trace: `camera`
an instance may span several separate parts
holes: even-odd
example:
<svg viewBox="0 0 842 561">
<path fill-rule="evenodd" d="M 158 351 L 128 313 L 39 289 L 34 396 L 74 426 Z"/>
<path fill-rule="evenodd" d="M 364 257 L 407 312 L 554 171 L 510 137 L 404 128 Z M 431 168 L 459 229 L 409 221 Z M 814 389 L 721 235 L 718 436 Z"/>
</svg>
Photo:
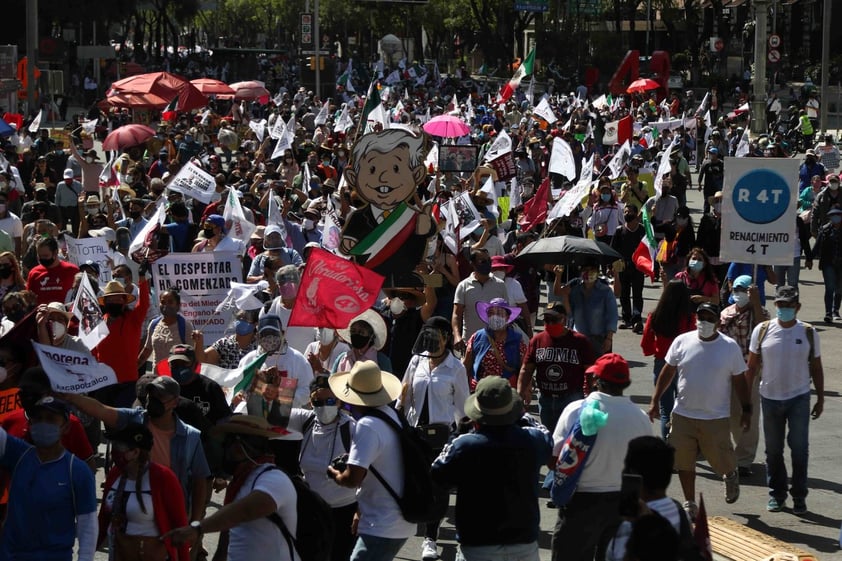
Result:
<svg viewBox="0 0 842 561">
<path fill-rule="evenodd" d="M 347 467 L 348 456 L 347 452 L 333 459 L 330 463 L 330 467 L 341 473 L 345 471 Z M 332 474 L 328 470 L 328 477 L 332 479 L 334 478 Z"/>
</svg>

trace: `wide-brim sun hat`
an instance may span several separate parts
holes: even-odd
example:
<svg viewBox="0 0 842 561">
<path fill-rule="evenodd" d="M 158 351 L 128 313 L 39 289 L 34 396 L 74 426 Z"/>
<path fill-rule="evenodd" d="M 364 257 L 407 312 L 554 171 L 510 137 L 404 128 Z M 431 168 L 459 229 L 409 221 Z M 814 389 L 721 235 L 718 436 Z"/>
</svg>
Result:
<svg viewBox="0 0 842 561">
<path fill-rule="evenodd" d="M 488 310 L 491 308 L 503 308 L 509 311 L 507 323 L 512 323 L 520 316 L 521 308 L 514 306 L 510 306 L 506 300 L 501 298 L 495 298 L 488 302 L 483 302 L 481 301 L 476 303 L 476 310 L 480 320 L 484 323 L 488 323 Z"/>
<path fill-rule="evenodd" d="M 374 347 L 379 351 L 384 347 L 387 340 L 387 328 L 384 320 L 380 314 L 372 309 L 368 309 L 352 319 L 346 328 L 337 330 L 337 334 L 346 342 L 350 343 L 351 339 L 350 327 L 356 322 L 361 321 L 365 322 L 372 328 L 374 335 Z"/>
<path fill-rule="evenodd" d="M 506 379 L 498 376 L 489 376 L 480 380 L 477 385 L 475 393 L 468 397 L 464 406 L 464 411 L 467 416 L 478 423 L 488 425 L 509 425 L 514 423 L 523 416 L 524 408 L 522 399 Z"/>
<path fill-rule="evenodd" d="M 391 373 L 382 371 L 374 361 L 357 361 L 349 371 L 336 373 L 327 378 L 331 389 L 337 398 L 348 404 L 372 407 L 378 407 L 393 402 L 400 396 L 402 389 L 402 382 Z"/>
<path fill-rule="evenodd" d="M 124 296 L 126 304 L 133 302 L 135 298 L 133 294 L 125 292 L 124 286 L 118 281 L 109 281 L 104 288 L 103 293 L 98 299 L 100 305 L 105 305 L 105 298 L 109 296 Z"/>
<path fill-rule="evenodd" d="M 272 425 L 264 418 L 260 416 L 250 415 L 233 415 L 225 422 L 215 425 L 211 430 L 211 436 L 225 436 L 231 434 L 236 435 L 255 436 L 273 439 L 284 436 L 289 433 L 284 428 Z"/>
</svg>

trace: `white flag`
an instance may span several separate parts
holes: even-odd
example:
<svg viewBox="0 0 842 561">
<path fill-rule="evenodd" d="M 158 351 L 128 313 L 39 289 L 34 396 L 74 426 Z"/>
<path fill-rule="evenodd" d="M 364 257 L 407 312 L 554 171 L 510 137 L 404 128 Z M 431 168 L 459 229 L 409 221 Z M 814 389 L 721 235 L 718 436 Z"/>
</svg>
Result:
<svg viewBox="0 0 842 561">
<path fill-rule="evenodd" d="M 109 334 L 109 329 L 104 319 L 95 293 L 86 274 L 83 274 L 73 304 L 73 315 L 79 319 L 79 330 L 78 335 L 83 344 L 91 351 Z"/>
<path fill-rule="evenodd" d="M 389 128 L 388 118 L 382 104 L 380 104 L 368 114 L 367 121 L 365 128 L 365 132 L 371 132 L 373 129 L 372 123 L 380 123 L 384 130 Z"/>
<path fill-rule="evenodd" d="M 521 199 L 521 194 L 520 187 L 517 183 L 517 178 L 512 178 L 510 184 L 510 203 L 509 208 L 514 209 L 522 204 Z"/>
<path fill-rule="evenodd" d="M 525 93 L 525 97 L 528 101 L 530 106 L 534 106 L 534 74 L 530 80 L 529 85 Z"/>
<path fill-rule="evenodd" d="M 549 165 L 549 172 L 559 174 L 571 181 L 575 179 L 576 175 L 575 159 L 573 155 L 572 149 L 568 143 L 560 137 L 556 137 L 553 141 L 553 145 Z"/>
<path fill-rule="evenodd" d="M 283 137 L 286 131 L 286 124 L 282 118 L 280 114 L 278 114 L 269 130 L 269 134 L 271 138 L 275 139 L 279 139 Z"/>
<path fill-rule="evenodd" d="M 608 167 L 610 174 L 610 178 L 616 178 L 621 175 L 631 154 L 630 141 L 626 140 L 612 158 L 607 167 Z"/>
<path fill-rule="evenodd" d="M 81 123 L 82 128 L 84 133 L 91 135 L 95 134 L 96 126 L 98 122 L 98 119 L 94 119 L 90 120 L 83 120 Z"/>
<path fill-rule="evenodd" d="M 703 99 L 699 105 L 695 113 L 696 116 L 700 116 L 705 109 L 706 106 L 709 98 L 710 92 L 706 92 L 706 93 Z"/>
<path fill-rule="evenodd" d="M 166 216 L 166 199 L 162 198 L 158 201 L 156 210 L 152 217 L 131 242 L 128 253 L 130 255 L 142 248 L 146 239 L 156 226 L 163 223 Z"/>
<path fill-rule="evenodd" d="M 749 129 L 747 125 L 742 134 L 735 152 L 735 157 L 745 157 L 749 154 L 750 150 L 749 143 L 750 139 L 749 134 Z"/>
<path fill-rule="evenodd" d="M 483 159 L 485 162 L 489 162 L 512 151 L 512 141 L 510 136 L 506 133 L 505 129 L 501 129 L 501 130 L 485 155 Z"/>
<path fill-rule="evenodd" d="M 544 95 L 538 104 L 533 110 L 533 114 L 541 118 L 551 125 L 555 123 L 558 120 L 551 108 L 549 103 L 548 96 Z"/>
<path fill-rule="evenodd" d="M 424 165 L 427 170 L 429 170 L 431 165 L 434 170 L 438 168 L 439 148 L 437 142 L 433 141 L 432 146 L 426 158 L 425 157 Z"/>
<path fill-rule="evenodd" d="M 89 352 L 80 352 L 53 346 L 45 345 L 33 341 L 32 345 L 38 357 L 39 363 L 49 378 L 53 390 L 62 393 L 85 393 L 117 383 L 117 378 L 113 369 L 106 364 L 98 362 Z"/>
<path fill-rule="evenodd" d="M 277 196 L 273 194 L 269 195 L 267 218 L 267 226 L 272 225 L 278 225 L 285 229 Z M 302 181 L 302 187 L 306 187 L 305 186 Z M 281 237 L 285 239 L 285 235 Z"/>
<path fill-rule="evenodd" d="M 349 115 L 347 106 L 343 106 L 339 119 L 336 122 L 334 128 L 334 132 L 339 132 L 344 133 L 348 129 L 354 125 Z"/>
<path fill-rule="evenodd" d="M 654 181 L 654 190 L 656 199 L 660 198 L 662 194 L 662 187 L 663 177 L 670 172 L 671 168 L 670 157 L 674 146 L 678 144 L 674 141 L 670 146 L 663 150 L 662 156 L 658 167 Z"/>
<path fill-rule="evenodd" d="M 249 128 L 254 132 L 257 137 L 259 142 L 262 143 L 265 135 L 266 123 L 268 122 L 264 119 L 258 120 L 260 121 L 254 120 L 249 121 Z"/>
<path fill-rule="evenodd" d="M 227 200 L 223 213 L 228 237 L 242 241 L 245 245 L 249 243 L 249 238 L 256 229 L 256 226 L 246 219 L 241 204 L 234 188 L 229 188 Z"/>
<path fill-rule="evenodd" d="M 113 151 L 111 157 L 108 162 L 104 165 L 99 177 L 99 185 L 102 186 L 108 185 L 112 183 L 113 172 L 113 168 L 116 162 L 118 151 Z"/>
<path fill-rule="evenodd" d="M 485 193 L 488 198 L 492 201 L 486 208 L 497 218 L 499 218 L 499 211 L 497 201 L 496 189 L 494 185 L 493 176 L 489 175 L 479 192 Z"/>
<path fill-rule="evenodd" d="M 43 111 L 41 109 L 31 123 L 28 128 L 29 132 L 34 134 L 38 132 L 40 128 L 41 124 Z"/>
<path fill-rule="evenodd" d="M 583 178 L 571 189 L 564 194 L 548 213 L 547 223 L 555 219 L 569 216 L 573 209 L 580 205 L 584 197 L 587 196 L 591 188 L 596 182 L 591 180 L 589 175 L 583 173 Z M 593 161 L 591 158 L 591 166 Z"/>
<path fill-rule="evenodd" d="M 392 85 L 400 81 L 400 76 L 399 71 L 395 70 L 387 76 L 384 80 L 386 84 Z"/>
<path fill-rule="evenodd" d="M 327 122 L 329 105 L 329 99 L 323 103 L 323 104 L 314 120 L 314 124 L 317 126 L 323 125 Z"/>
</svg>

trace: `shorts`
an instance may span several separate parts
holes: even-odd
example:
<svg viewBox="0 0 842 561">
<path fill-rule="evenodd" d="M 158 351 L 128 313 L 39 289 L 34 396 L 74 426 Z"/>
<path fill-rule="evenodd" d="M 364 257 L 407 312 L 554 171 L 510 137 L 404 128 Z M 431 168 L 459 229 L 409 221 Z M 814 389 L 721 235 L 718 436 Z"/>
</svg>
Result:
<svg viewBox="0 0 842 561">
<path fill-rule="evenodd" d="M 673 412 L 671 419 L 671 428 L 668 437 L 668 441 L 675 449 L 675 468 L 680 471 L 694 471 L 699 450 L 716 473 L 722 475 L 730 473 L 736 469 L 736 458 L 731 439 L 729 417 L 709 420 L 688 418 Z"/>
</svg>

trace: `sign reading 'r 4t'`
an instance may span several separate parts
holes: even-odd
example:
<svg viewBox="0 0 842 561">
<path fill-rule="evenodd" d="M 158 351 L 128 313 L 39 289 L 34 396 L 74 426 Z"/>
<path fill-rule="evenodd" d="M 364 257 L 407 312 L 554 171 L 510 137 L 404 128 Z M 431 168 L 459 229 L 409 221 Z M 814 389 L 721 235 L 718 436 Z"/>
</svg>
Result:
<svg viewBox="0 0 842 561">
<path fill-rule="evenodd" d="M 791 200 L 791 189 L 783 176 L 775 171 L 764 169 L 757 169 L 749 172 L 742 176 L 734 186 L 732 194 L 732 201 L 735 210 L 740 217 L 748 222 L 755 224 L 768 224 L 774 222 L 783 216 L 789 208 Z"/>
</svg>

